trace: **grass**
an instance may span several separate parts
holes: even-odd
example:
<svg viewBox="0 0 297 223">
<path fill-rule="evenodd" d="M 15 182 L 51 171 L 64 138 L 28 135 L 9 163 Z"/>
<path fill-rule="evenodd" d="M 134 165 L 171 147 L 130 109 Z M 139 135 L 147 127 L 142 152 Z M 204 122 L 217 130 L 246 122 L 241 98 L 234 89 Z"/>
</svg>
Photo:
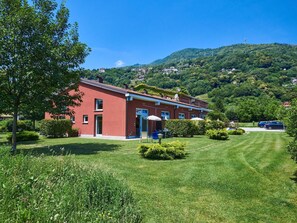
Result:
<svg viewBox="0 0 297 223">
<path fill-rule="evenodd" d="M 22 154 L 11 156 L 8 150 L 0 146 L 0 222 L 106 222 L 132 222 L 134 223 L 142 221 L 142 215 L 130 189 L 124 184 L 113 176 L 100 170 L 94 169 L 79 165 L 70 156 L 62 157 L 55 159 L 51 157 L 37 156 L 25 156 Z"/>
<path fill-rule="evenodd" d="M 296 165 L 285 150 L 285 146 L 291 139 L 284 133 L 251 132 L 242 136 L 230 136 L 230 140 L 224 141 L 211 140 L 203 136 L 191 138 L 182 138 L 178 140 L 188 143 L 187 150 L 188 154 L 185 159 L 170 161 L 154 161 L 141 158 L 137 152 L 136 148 L 139 143 L 138 141 L 127 141 L 123 142 L 94 139 L 71 138 L 67 139 L 43 139 L 35 143 L 28 143 L 19 144 L 19 148 L 35 153 L 50 154 L 53 150 L 56 156 L 68 152 L 75 154 L 75 158 L 78 162 L 91 168 L 114 173 L 117 178 L 126 182 L 140 203 L 145 222 L 297 222 L 297 189 L 296 184 L 291 178 L 295 169 Z M 177 139 L 167 139 L 166 141 L 172 141 Z"/>
</svg>

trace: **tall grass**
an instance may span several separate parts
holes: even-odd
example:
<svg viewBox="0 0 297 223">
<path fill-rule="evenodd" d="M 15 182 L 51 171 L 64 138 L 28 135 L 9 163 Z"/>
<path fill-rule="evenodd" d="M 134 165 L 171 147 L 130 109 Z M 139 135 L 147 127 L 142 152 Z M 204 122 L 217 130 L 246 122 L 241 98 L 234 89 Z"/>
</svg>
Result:
<svg viewBox="0 0 297 223">
<path fill-rule="evenodd" d="M 62 157 L 59 159 L 55 159 L 40 157 L 33 157 L 26 155 L 9 156 L 8 149 L 0 148 L 0 222 L 140 222 L 142 217 L 136 202 L 133 198 L 130 190 L 123 183 L 116 179 L 111 175 L 97 170 L 93 171 L 82 167 L 76 163 L 69 157 Z"/>
</svg>

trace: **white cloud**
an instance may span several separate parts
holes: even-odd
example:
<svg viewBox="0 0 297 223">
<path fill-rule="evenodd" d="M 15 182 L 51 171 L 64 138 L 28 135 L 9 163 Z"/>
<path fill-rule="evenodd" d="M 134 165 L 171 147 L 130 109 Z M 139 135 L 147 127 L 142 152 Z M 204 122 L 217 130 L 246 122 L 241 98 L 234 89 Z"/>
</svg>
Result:
<svg viewBox="0 0 297 223">
<path fill-rule="evenodd" d="M 115 62 L 116 67 L 120 67 L 124 66 L 125 63 L 123 62 L 125 61 L 119 60 Z"/>
</svg>

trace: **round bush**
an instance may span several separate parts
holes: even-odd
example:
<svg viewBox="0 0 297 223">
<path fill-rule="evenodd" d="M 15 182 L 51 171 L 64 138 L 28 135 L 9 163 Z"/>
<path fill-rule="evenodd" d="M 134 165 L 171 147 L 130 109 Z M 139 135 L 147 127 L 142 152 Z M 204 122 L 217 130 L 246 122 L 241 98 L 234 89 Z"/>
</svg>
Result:
<svg viewBox="0 0 297 223">
<path fill-rule="evenodd" d="M 147 145 L 142 144 L 138 146 L 138 150 L 142 157 L 149 159 L 162 160 L 168 160 L 179 159 L 184 158 L 186 154 L 185 149 L 185 144 L 178 141 L 174 141 L 174 142 L 158 144 L 145 144 Z"/>
<path fill-rule="evenodd" d="M 233 130 L 228 130 L 228 134 L 231 135 L 242 135 L 246 132 L 245 131 L 244 129 L 237 129 Z"/>
<path fill-rule="evenodd" d="M 225 130 L 216 130 L 212 129 L 214 130 L 207 130 L 206 134 L 210 139 L 221 140 L 227 140 L 229 137 L 228 132 Z"/>
</svg>

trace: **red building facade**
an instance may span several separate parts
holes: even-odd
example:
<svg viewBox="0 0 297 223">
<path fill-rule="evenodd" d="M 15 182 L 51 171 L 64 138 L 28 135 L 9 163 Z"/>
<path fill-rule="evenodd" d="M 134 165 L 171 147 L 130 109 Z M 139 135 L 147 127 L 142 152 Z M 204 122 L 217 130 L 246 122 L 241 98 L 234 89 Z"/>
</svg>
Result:
<svg viewBox="0 0 297 223">
<path fill-rule="evenodd" d="M 178 98 L 171 99 L 167 97 L 159 97 L 137 92 L 129 89 L 121 88 L 101 83 L 97 81 L 82 79 L 79 85 L 79 90 L 84 93 L 82 100 L 81 106 L 73 108 L 74 112 L 72 119 L 74 127 L 78 128 L 81 136 L 102 137 L 100 136 L 123 139 L 140 137 L 144 131 L 149 135 L 156 129 L 162 129 L 162 122 L 147 121 L 147 117 L 151 114 L 160 117 L 164 120 L 171 119 L 190 119 L 194 117 L 204 117 L 208 111 L 206 102 L 189 96 L 181 96 Z M 49 118 L 52 116 L 47 113 L 45 118 Z"/>
</svg>

